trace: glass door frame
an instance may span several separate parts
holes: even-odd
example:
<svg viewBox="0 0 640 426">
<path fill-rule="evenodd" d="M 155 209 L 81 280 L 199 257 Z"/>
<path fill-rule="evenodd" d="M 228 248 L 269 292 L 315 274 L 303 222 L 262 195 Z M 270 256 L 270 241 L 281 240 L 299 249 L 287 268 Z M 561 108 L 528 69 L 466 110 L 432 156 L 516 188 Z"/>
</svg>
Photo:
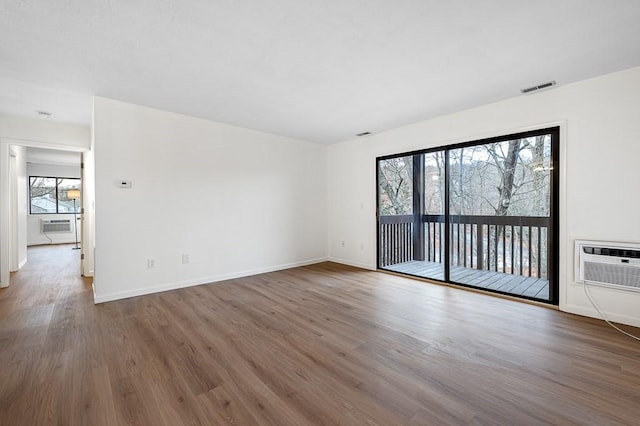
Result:
<svg viewBox="0 0 640 426">
<path fill-rule="evenodd" d="M 425 154 L 437 152 L 444 152 L 444 173 L 445 177 L 444 194 L 444 281 L 432 278 L 427 279 L 506 295 L 554 305 L 558 305 L 559 301 L 559 222 L 560 204 L 559 200 L 560 176 L 559 166 L 560 140 L 560 126 L 551 127 L 475 140 L 449 145 L 376 157 L 376 224 L 377 270 L 389 270 L 381 265 L 381 237 L 380 190 L 380 162 L 386 160 L 399 157 L 418 156 Z M 518 139 L 522 139 L 549 134 L 551 138 L 551 167 L 550 180 L 549 219 L 547 257 L 547 278 L 549 282 L 549 300 L 532 297 L 521 296 L 490 289 L 482 288 L 450 280 L 451 272 L 451 246 L 450 183 L 450 151 L 457 149 L 503 142 Z M 413 214 L 414 221 L 425 214 L 423 205 L 419 205 L 420 209 L 416 214 L 417 203 L 425 196 L 421 194 L 413 200 L 414 209 Z M 414 193 L 416 178 L 416 160 L 413 166 Z M 418 173 L 419 180 L 424 178 L 424 169 L 422 174 Z M 405 274 L 422 278 L 427 277 L 411 274 Z"/>
</svg>

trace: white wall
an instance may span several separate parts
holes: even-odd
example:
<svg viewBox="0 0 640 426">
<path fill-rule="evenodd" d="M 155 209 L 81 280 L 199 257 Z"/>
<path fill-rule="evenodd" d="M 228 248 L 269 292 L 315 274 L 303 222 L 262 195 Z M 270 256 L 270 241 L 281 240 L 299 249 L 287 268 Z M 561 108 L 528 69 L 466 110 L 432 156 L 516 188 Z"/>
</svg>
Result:
<svg viewBox="0 0 640 426">
<path fill-rule="evenodd" d="M 582 239 L 640 242 L 640 223 L 637 219 L 640 208 L 637 186 L 640 181 L 640 119 L 640 67 L 531 95 L 523 96 L 419 123 L 379 134 L 330 146 L 328 159 L 329 215 L 329 257 L 336 261 L 372 268 L 376 268 L 375 175 L 375 160 L 377 156 L 443 145 L 559 124 L 561 128 L 560 308 L 565 311 L 598 317 L 585 296 L 582 285 L 575 284 L 573 274 L 573 240 Z M 593 287 L 592 295 L 612 320 L 640 326 L 640 293 Z"/>
<path fill-rule="evenodd" d="M 80 157 L 78 154 L 78 165 L 65 165 L 49 164 L 27 163 L 27 170 L 28 176 L 45 176 L 65 178 L 81 178 Z"/>
<path fill-rule="evenodd" d="M 94 98 L 95 188 L 95 301 L 99 302 L 278 269 L 325 260 L 327 255 L 326 218 L 326 146 L 301 141 L 102 98 Z M 123 179 L 132 181 L 132 188 L 117 188 L 116 182 Z M 155 269 L 147 268 L 147 258 L 155 258 Z M 189 254 L 190 262 L 182 265 L 182 254 Z"/>
<path fill-rule="evenodd" d="M 0 114 L 0 287 L 5 287 L 9 285 L 9 261 L 10 209 L 10 187 L 9 168 L 10 146 L 27 146 L 75 151 L 87 151 L 90 147 L 90 128 L 86 126 L 53 122 L 47 120 L 8 116 Z"/>
<path fill-rule="evenodd" d="M 93 150 L 83 153 L 83 188 L 82 199 L 84 212 L 82 216 L 82 253 L 84 254 L 82 266 L 82 272 L 84 276 L 90 277 L 94 276 L 94 257 L 95 245 L 94 240 L 95 226 L 94 222 L 95 214 L 94 204 L 95 196 L 94 159 Z"/>
<path fill-rule="evenodd" d="M 5 139 L 14 139 L 19 145 L 19 141 L 28 142 L 28 146 L 47 148 L 66 149 L 83 151 L 89 148 L 90 144 L 90 130 L 89 126 L 56 122 L 44 119 L 33 119 L 21 117 L 17 117 L 0 114 L 0 138 Z"/>
<path fill-rule="evenodd" d="M 27 243 L 29 246 L 34 245 L 71 243 L 75 243 L 74 216 L 71 214 L 29 214 L 27 221 Z M 81 171 L 80 164 L 77 166 L 70 166 L 47 164 L 41 164 L 27 163 L 27 170 L 28 176 L 41 176 L 67 178 L 81 178 Z M 71 232 L 55 233 L 51 233 L 45 234 L 41 233 L 41 220 L 56 220 L 58 219 L 69 219 L 72 221 Z M 77 219 L 78 231 L 78 241 L 81 240 L 82 225 L 81 221 Z M 76 216 L 80 219 L 81 215 Z M 79 155 L 77 160 L 80 161 Z"/>
<path fill-rule="evenodd" d="M 9 177 L 11 186 L 10 190 L 11 194 L 10 206 L 11 238 L 10 256 L 11 260 L 10 265 L 10 272 L 18 271 L 27 262 L 27 181 L 26 158 L 26 151 L 24 147 L 18 146 L 12 146 L 10 150 L 10 154 L 13 165 L 12 176 Z"/>
</svg>

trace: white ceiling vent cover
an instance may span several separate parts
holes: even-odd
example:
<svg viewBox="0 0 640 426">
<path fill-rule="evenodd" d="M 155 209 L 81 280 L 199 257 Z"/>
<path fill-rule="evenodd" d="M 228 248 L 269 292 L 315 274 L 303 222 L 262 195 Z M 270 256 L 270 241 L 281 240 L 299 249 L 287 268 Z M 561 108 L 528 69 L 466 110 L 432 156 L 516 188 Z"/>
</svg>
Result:
<svg viewBox="0 0 640 426">
<path fill-rule="evenodd" d="M 576 240 L 575 244 L 576 256 L 576 281 L 627 290 L 640 291 L 640 244 L 632 244 L 626 243 Z"/>
</svg>

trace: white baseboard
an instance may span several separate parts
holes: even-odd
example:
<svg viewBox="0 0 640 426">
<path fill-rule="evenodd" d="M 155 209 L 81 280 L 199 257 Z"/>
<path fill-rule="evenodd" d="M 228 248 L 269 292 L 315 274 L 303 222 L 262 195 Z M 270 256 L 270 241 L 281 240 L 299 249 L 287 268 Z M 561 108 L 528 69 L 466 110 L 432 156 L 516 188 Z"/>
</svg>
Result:
<svg viewBox="0 0 640 426">
<path fill-rule="evenodd" d="M 37 246 L 50 245 L 75 244 L 75 240 L 68 241 L 64 240 L 54 240 L 50 242 L 48 240 L 42 241 L 28 241 L 27 243 L 27 247 Z"/>
<path fill-rule="evenodd" d="M 567 304 L 559 306 L 559 310 L 569 313 L 603 320 L 602 316 L 593 308 L 575 305 L 565 305 Z M 604 313 L 609 321 L 622 324 L 638 327 L 640 327 L 640 318 L 608 312 L 605 311 Z"/>
<path fill-rule="evenodd" d="M 99 295 L 96 293 L 95 278 L 93 287 L 94 291 L 94 303 L 96 304 L 128 298 L 188 287 L 213 283 L 265 273 L 288 269 L 303 266 L 324 262 L 329 258 L 318 258 L 309 260 L 290 263 L 261 268 L 234 273 L 231 273 L 176 282 L 163 284 L 158 286 L 145 287 L 121 292 Z"/>
<path fill-rule="evenodd" d="M 355 262 L 343 259 L 333 257 L 329 257 L 328 260 L 329 261 L 342 264 L 360 268 L 370 270 L 375 270 L 378 269 L 374 266 L 373 266 L 358 262 Z"/>
</svg>

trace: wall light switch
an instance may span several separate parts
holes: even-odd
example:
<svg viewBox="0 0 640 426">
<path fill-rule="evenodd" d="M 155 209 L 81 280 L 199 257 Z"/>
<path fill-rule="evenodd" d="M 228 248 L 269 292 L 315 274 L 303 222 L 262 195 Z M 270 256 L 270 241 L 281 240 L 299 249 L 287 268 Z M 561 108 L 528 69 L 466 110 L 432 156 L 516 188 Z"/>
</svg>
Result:
<svg viewBox="0 0 640 426">
<path fill-rule="evenodd" d="M 133 183 L 129 180 L 120 180 L 116 181 L 118 187 L 123 188 L 131 188 L 132 184 Z"/>
</svg>

